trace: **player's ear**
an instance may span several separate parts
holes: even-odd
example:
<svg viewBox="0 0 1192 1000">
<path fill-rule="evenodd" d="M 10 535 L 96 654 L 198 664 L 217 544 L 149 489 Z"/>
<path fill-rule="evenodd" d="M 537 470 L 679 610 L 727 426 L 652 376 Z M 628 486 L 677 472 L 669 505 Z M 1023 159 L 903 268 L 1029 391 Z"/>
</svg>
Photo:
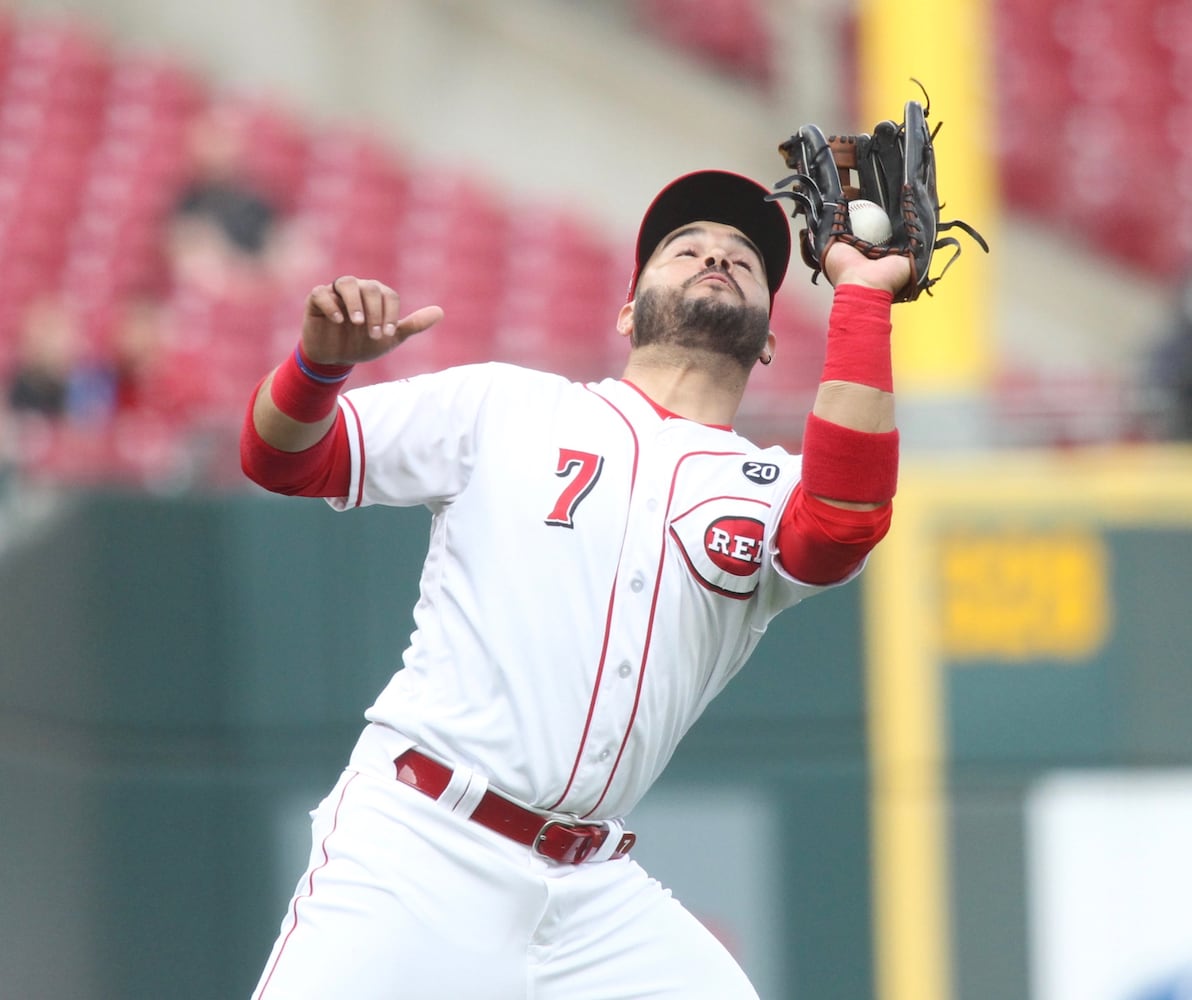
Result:
<svg viewBox="0 0 1192 1000">
<path fill-rule="evenodd" d="M 616 328 L 619 334 L 623 336 L 631 336 L 634 326 L 634 300 L 631 300 L 622 306 L 618 314 Z"/>
<path fill-rule="evenodd" d="M 763 365 L 768 365 L 772 363 L 775 355 L 777 338 L 771 329 L 768 333 L 765 347 L 759 356 L 759 359 Z"/>
</svg>

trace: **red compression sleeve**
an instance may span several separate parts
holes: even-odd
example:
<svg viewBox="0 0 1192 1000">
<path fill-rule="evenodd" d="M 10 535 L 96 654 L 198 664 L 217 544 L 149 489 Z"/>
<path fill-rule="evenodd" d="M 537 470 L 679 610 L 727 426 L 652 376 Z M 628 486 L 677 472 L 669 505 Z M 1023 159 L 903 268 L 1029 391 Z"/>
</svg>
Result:
<svg viewBox="0 0 1192 1000">
<path fill-rule="evenodd" d="M 868 510 L 850 510 L 837 507 L 813 497 L 799 484 L 795 489 L 779 523 L 777 541 L 780 562 L 785 570 L 797 579 L 806 583 L 824 585 L 844 580 L 887 533 L 891 521 L 892 503 Z"/>
<path fill-rule="evenodd" d="M 351 459 L 344 414 L 338 411 L 334 424 L 325 436 L 311 448 L 297 452 L 286 452 L 269 445 L 257 432 L 253 418 L 254 393 L 241 431 L 240 448 L 242 470 L 249 479 L 266 489 L 280 494 L 313 497 L 343 497 L 348 495 L 351 476 Z"/>
<path fill-rule="evenodd" d="M 829 321 L 823 381 L 835 380 L 863 384 L 888 392 L 893 392 L 893 382 L 890 340 L 892 327 L 890 315 L 893 295 L 883 290 L 854 285 L 843 285 L 835 290 Z"/>
</svg>

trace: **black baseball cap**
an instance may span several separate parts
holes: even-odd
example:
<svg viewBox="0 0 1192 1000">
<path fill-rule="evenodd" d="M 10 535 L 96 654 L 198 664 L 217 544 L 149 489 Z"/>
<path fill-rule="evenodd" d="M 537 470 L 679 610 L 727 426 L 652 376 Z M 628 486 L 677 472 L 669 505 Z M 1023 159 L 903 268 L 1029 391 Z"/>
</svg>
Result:
<svg viewBox="0 0 1192 1000">
<path fill-rule="evenodd" d="M 685 225 L 701 220 L 729 225 L 743 233 L 759 250 L 764 266 L 772 304 L 786 274 L 791 252 L 791 231 L 785 212 L 778 202 L 765 200 L 769 190 L 750 178 L 735 173 L 716 170 L 705 170 L 686 174 L 667 185 L 655 198 L 645 213 L 637 236 L 635 266 L 629 289 L 629 298 L 633 297 L 640 274 L 659 244 L 667 235 Z"/>
</svg>

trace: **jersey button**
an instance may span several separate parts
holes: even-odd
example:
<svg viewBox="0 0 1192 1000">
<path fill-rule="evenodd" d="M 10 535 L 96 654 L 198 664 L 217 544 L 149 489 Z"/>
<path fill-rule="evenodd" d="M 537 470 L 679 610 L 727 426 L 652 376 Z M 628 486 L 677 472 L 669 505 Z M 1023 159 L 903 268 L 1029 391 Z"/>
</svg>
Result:
<svg viewBox="0 0 1192 1000">
<path fill-rule="evenodd" d="M 630 589 L 635 593 L 640 592 L 644 586 L 644 580 L 640 574 L 633 576 L 630 582 Z"/>
<path fill-rule="evenodd" d="M 629 677 L 632 672 L 632 667 L 629 661 L 624 661 L 619 665 L 618 672 L 623 679 Z"/>
<path fill-rule="evenodd" d="M 608 748 L 604 748 L 598 755 L 598 760 L 602 762 L 606 761 L 612 753 Z"/>
</svg>

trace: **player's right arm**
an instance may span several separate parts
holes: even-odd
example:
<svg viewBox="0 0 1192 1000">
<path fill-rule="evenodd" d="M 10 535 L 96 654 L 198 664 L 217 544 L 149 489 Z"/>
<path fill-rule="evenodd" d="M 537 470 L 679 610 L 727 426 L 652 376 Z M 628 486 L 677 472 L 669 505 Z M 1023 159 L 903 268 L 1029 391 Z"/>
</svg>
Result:
<svg viewBox="0 0 1192 1000">
<path fill-rule="evenodd" d="M 400 319 L 398 293 L 378 281 L 346 276 L 313 288 L 306 301 L 301 338 L 293 354 L 279 365 L 257 386 L 241 436 L 242 469 L 251 480 L 272 491 L 311 496 L 343 496 L 341 479 L 346 479 L 346 442 L 336 403 L 340 388 L 355 364 L 378 358 L 414 334 L 424 331 L 443 317 L 441 308 L 429 305 Z"/>
<path fill-rule="evenodd" d="M 909 261 L 897 255 L 871 261 L 851 246 L 834 244 L 825 262 L 835 290 L 824 373 L 804 435 L 802 478 L 784 511 L 777 536 L 780 559 L 787 572 L 806 583 L 826 584 L 845 579 L 888 532 L 897 473 L 898 437 L 895 425 L 890 346 L 890 309 L 895 294 L 910 277 Z"/>
</svg>

